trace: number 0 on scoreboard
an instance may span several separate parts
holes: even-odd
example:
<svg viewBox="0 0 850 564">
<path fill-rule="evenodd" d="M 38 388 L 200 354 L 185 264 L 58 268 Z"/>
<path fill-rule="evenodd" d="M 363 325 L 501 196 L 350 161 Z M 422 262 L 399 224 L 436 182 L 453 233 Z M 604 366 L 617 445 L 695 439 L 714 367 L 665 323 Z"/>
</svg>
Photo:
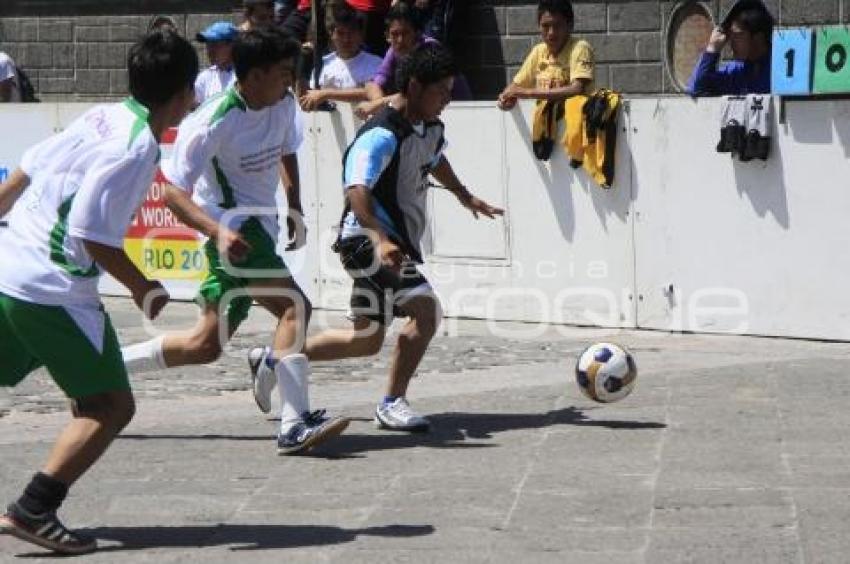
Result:
<svg viewBox="0 0 850 564">
<path fill-rule="evenodd" d="M 813 92 L 818 93 L 845 93 L 850 92 L 850 30 L 843 26 L 832 26 L 819 29 L 817 32 L 814 66 Z"/>
</svg>

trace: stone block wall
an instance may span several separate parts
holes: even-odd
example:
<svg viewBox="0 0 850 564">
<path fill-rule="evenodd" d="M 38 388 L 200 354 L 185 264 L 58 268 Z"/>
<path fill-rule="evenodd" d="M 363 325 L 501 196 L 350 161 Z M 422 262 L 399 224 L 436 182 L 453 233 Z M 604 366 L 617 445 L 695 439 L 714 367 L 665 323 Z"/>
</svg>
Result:
<svg viewBox="0 0 850 564">
<path fill-rule="evenodd" d="M 124 64 L 128 47 L 156 13 L 170 14 L 176 20 L 181 31 L 191 37 L 210 22 L 221 19 L 239 20 L 238 2 L 231 0 L 1 0 L 0 5 L 0 49 L 7 52 L 26 69 L 43 100 L 84 100 L 122 97 L 126 92 Z M 629 93 L 662 93 L 675 91 L 664 65 L 666 29 L 671 13 L 678 3 L 667 0 L 573 0 L 576 17 L 575 35 L 589 40 L 597 55 L 597 83 Z M 513 75 L 529 50 L 538 40 L 536 2 L 513 0 L 455 0 L 459 12 L 455 50 L 478 98 L 493 98 Z M 850 0 L 765 0 L 781 25 L 817 25 L 848 22 Z M 711 0 L 702 3 L 714 14 L 722 13 L 734 0 Z"/>
<path fill-rule="evenodd" d="M 665 68 L 666 31 L 671 14 L 680 2 L 662 0 L 572 0 L 576 18 L 574 35 L 588 40 L 594 48 L 597 59 L 597 84 L 633 94 L 672 93 L 676 91 Z M 528 50 L 538 41 L 536 2 L 504 0 L 473 0 L 469 3 L 467 33 L 461 40 L 461 52 L 468 54 L 466 67 L 477 93 L 482 96 L 492 96 L 515 74 Z M 764 0 L 781 26 L 843 24 L 850 22 L 850 0 L 781 0 Z M 735 0 L 709 0 L 701 3 L 717 18 L 727 10 Z"/>
<path fill-rule="evenodd" d="M 190 38 L 214 21 L 223 20 L 242 21 L 234 1 L 220 1 L 196 2 L 127 0 L 123 2 L 76 0 L 56 1 L 0 0 L 0 51 L 5 51 L 23 68 L 33 83 L 40 99 L 47 101 L 85 101 L 121 98 L 127 95 L 126 59 L 130 46 L 146 29 L 154 14 L 165 14 L 174 18 L 180 32 Z M 202 46 L 194 42 L 204 65 L 206 61 Z"/>
</svg>

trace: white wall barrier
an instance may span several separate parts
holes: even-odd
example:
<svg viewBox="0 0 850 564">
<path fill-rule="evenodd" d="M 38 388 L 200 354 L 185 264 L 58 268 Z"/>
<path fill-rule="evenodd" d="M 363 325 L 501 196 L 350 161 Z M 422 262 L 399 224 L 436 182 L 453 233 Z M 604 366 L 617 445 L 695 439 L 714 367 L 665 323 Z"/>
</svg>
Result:
<svg viewBox="0 0 850 564">
<path fill-rule="evenodd" d="M 444 116 L 449 144 L 447 155 L 459 176 L 475 194 L 490 203 L 508 209 L 504 219 L 474 219 L 446 190 L 434 190 L 431 197 L 432 224 L 424 245 L 428 255 L 425 269 L 440 295 L 447 315 L 494 319 L 634 327 L 632 227 L 629 220 L 630 176 L 627 143 L 620 144 L 618 177 L 612 190 L 601 190 L 580 171 L 573 171 L 558 148 L 550 164 L 537 161 L 531 153 L 528 108 L 504 114 L 489 103 L 469 102 L 450 107 Z M 342 208 L 342 155 L 355 130 L 354 119 L 347 108 L 340 112 L 311 115 L 318 188 L 317 239 L 321 259 L 318 306 L 345 309 L 352 283 L 329 248 L 334 239 Z"/>
<path fill-rule="evenodd" d="M 718 100 L 643 99 L 632 101 L 630 148 L 634 165 L 636 288 L 643 301 L 639 303 L 638 326 L 651 328 L 733 332 L 849 340 L 850 336 L 850 295 L 846 290 L 850 274 L 847 211 L 850 207 L 850 104 L 846 101 L 788 101 L 785 124 L 778 124 L 778 111 L 774 112 L 772 153 L 769 160 L 744 163 L 715 152 L 719 125 Z"/>
<path fill-rule="evenodd" d="M 843 291 L 850 276 L 845 210 L 850 209 L 850 103 L 839 101 L 789 101 L 784 125 L 774 117 L 771 160 L 742 163 L 714 151 L 719 135 L 719 99 L 641 98 L 630 100 L 621 117 L 614 187 L 607 191 L 595 185 L 582 170 L 572 170 L 558 146 L 549 162 L 536 161 L 531 151 L 530 104 L 502 114 L 489 103 L 459 103 L 446 110 L 448 157 L 469 188 L 488 202 L 508 209 L 504 219 L 475 221 L 446 191 L 433 190 L 430 203 L 433 220 L 426 242 L 427 270 L 449 316 L 601 326 L 737 333 L 850 340 L 850 297 Z M 304 145 L 299 153 L 303 202 L 308 222 L 308 247 L 284 256 L 316 306 L 331 309 L 346 309 L 351 283 L 331 249 L 342 207 L 341 158 L 358 125 L 345 104 L 338 112 L 307 115 Z M 0 139 L 0 171 L 13 168 L 25 148 L 65 125 L 86 105 L 0 106 L 0 126 L 17 134 Z M 166 282 L 177 297 L 190 298 L 198 279 L 196 269 Z M 121 290 L 107 280 L 103 291 Z"/>
</svg>

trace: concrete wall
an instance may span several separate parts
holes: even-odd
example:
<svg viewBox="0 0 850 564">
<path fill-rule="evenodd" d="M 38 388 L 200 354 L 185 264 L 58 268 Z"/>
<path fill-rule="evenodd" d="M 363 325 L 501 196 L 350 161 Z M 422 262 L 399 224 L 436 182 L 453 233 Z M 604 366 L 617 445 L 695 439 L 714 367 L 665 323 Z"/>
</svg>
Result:
<svg viewBox="0 0 850 564">
<path fill-rule="evenodd" d="M 850 340 L 850 260 L 846 214 L 850 201 L 845 179 L 850 177 L 850 104 L 846 101 L 789 101 L 783 124 L 775 111 L 771 122 L 772 152 L 768 161 L 739 162 L 715 151 L 719 130 L 720 99 L 632 98 L 621 116 L 614 186 L 608 191 L 597 186 L 583 170 L 573 170 L 558 147 L 548 163 L 534 159 L 529 143 L 529 104 L 504 114 L 483 101 L 453 105 L 444 114 L 450 146 L 447 153 L 460 177 L 479 196 L 506 209 L 505 218 L 475 220 L 444 190 L 432 190 L 429 203 L 432 219 L 425 243 L 427 272 L 449 316 L 667 330 Z M 308 224 L 308 246 L 284 255 L 294 275 L 318 308 L 346 310 L 351 282 L 331 249 L 342 209 L 341 156 L 358 125 L 346 105 L 339 112 L 307 115 L 304 143 L 299 152 L 303 204 Z M 0 121 L 21 133 L 13 140 L 0 139 L 0 171 L 14 168 L 25 148 L 68 123 L 85 108 L 85 104 L 0 106 Z M 168 287 L 173 296 L 187 298 L 195 292 L 193 283 Z"/>
<path fill-rule="evenodd" d="M 609 190 L 600 189 L 583 170 L 573 170 L 557 146 L 549 163 L 534 159 L 530 144 L 530 104 L 504 114 L 484 103 L 452 104 L 445 113 L 450 161 L 473 192 L 508 211 L 503 219 L 475 221 L 445 190 L 432 191 L 432 225 L 426 240 L 426 269 L 449 316 L 715 333 L 731 333 L 850 340 L 850 297 L 845 290 L 850 272 L 845 211 L 850 205 L 845 179 L 850 177 L 850 104 L 846 101 L 788 101 L 783 124 L 778 122 L 778 99 L 773 100 L 771 157 L 766 161 L 741 162 L 715 150 L 719 135 L 721 100 L 677 97 L 638 97 L 628 100 L 618 138 L 615 185 Z M 301 281 L 319 307 L 345 309 L 351 282 L 329 249 L 341 211 L 340 157 L 356 126 L 348 113 L 311 115 L 307 141 L 300 155 L 308 196 L 304 201 L 310 220 L 311 247 L 296 257 L 303 271 Z"/>
<path fill-rule="evenodd" d="M 42 98 L 46 100 L 82 101 L 124 96 L 125 92 L 124 61 L 128 47 L 154 13 L 165 13 L 174 16 L 182 31 L 191 36 L 211 21 L 221 18 L 239 20 L 234 11 L 239 2 L 229 0 L 1 0 L 0 5 L 0 47 L 26 68 Z M 673 90 L 663 64 L 666 25 L 676 2 L 653 0 L 623 1 L 597 1 L 575 0 L 576 34 L 589 40 L 595 48 L 598 59 L 598 83 L 630 93 L 669 92 Z M 455 47 L 478 98 L 492 98 L 513 74 L 532 45 L 537 41 L 536 2 L 512 0 L 455 0 L 464 13 Z M 782 25 L 844 23 L 850 21 L 849 0 L 766 0 Z M 713 0 L 703 3 L 715 14 L 725 9 L 733 0 Z"/>
</svg>

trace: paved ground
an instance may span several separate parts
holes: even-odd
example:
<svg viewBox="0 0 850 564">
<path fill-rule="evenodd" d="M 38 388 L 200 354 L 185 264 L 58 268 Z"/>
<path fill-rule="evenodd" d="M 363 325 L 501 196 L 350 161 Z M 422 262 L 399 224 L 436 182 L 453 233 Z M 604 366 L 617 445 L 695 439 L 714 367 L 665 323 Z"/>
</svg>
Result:
<svg viewBox="0 0 850 564">
<path fill-rule="evenodd" d="M 258 413 L 249 395 L 242 348 L 265 338 L 270 319 L 255 312 L 226 358 L 212 366 L 156 373 L 134 381 L 140 399 L 138 416 L 101 462 L 73 490 L 62 512 L 67 522 L 97 534 L 104 550 L 81 559 L 87 562 L 551 562 L 604 563 L 635 562 L 847 562 L 850 551 L 850 423 L 849 345 L 785 340 L 563 329 L 521 339 L 515 333 L 537 330 L 529 325 L 498 325 L 499 338 L 482 322 L 463 322 L 437 340 L 409 394 L 416 407 L 431 414 L 436 427 L 431 435 L 413 436 L 376 431 L 367 419 L 383 385 L 386 357 L 314 367 L 312 403 L 357 417 L 347 434 L 308 457 L 276 457 L 272 437 L 277 423 Z M 40 373 L 0 400 L 0 499 L 12 498 L 43 459 L 54 435 L 67 418 L 62 399 Z M 634 395 L 617 405 L 597 406 L 581 397 L 571 377 L 575 354 L 589 342 L 606 339 L 620 341 L 634 350 L 641 375 Z M 144 336 L 125 300 L 107 303 L 125 343 Z M 42 562 L 43 552 L 0 536 L 0 561 Z M 176 306 L 162 324 L 173 327 L 191 324 L 192 306 Z"/>
</svg>

